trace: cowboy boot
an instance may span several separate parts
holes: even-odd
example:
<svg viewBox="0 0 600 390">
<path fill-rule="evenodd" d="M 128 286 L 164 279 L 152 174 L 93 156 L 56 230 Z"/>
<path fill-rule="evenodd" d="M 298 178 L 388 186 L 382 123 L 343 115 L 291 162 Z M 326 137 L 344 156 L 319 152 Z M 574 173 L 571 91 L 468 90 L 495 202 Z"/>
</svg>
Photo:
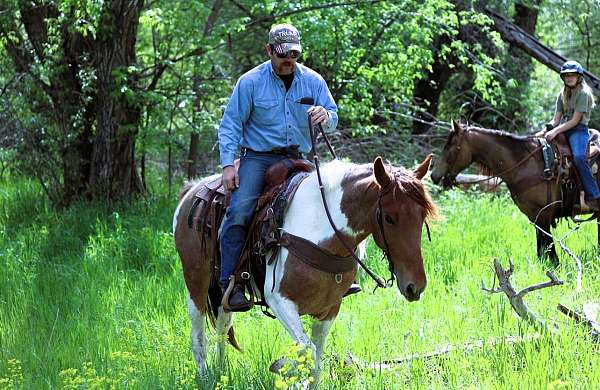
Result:
<svg viewBox="0 0 600 390">
<path fill-rule="evenodd" d="M 246 298 L 245 293 L 245 285 L 235 282 L 235 277 L 232 275 L 230 278 L 230 282 L 226 289 L 222 285 L 221 287 L 223 292 L 222 305 L 226 312 L 244 312 L 249 310 L 252 306 L 252 302 Z"/>
<path fill-rule="evenodd" d="M 600 210 L 600 198 L 598 198 L 594 199 L 586 200 L 585 202 L 591 210 L 596 211 L 596 212 Z"/>
</svg>

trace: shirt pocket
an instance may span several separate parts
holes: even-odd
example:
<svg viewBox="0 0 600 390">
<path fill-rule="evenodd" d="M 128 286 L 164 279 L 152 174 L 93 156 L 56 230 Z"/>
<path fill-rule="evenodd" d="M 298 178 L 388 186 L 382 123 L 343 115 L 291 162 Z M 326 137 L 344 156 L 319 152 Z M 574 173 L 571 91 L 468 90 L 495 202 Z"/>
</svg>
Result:
<svg viewBox="0 0 600 390">
<path fill-rule="evenodd" d="M 292 107 L 292 112 L 296 123 L 301 130 L 307 131 L 309 127 L 308 122 L 308 116 L 307 111 L 310 106 L 296 103 Z"/>
<path fill-rule="evenodd" d="M 262 126 L 260 125 L 270 126 L 278 124 L 280 122 L 278 104 L 280 103 L 276 100 L 272 100 L 263 99 L 254 101 L 254 119 L 257 125 Z"/>
</svg>

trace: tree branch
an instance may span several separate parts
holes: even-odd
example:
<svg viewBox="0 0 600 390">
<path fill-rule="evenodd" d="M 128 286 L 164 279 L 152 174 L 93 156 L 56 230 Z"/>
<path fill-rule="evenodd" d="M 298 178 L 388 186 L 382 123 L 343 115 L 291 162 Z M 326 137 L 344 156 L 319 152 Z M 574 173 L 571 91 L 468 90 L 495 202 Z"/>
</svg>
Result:
<svg viewBox="0 0 600 390">
<path fill-rule="evenodd" d="M 513 263 L 509 259 L 509 268 L 504 270 L 499 260 L 495 257 L 494 262 L 494 268 L 496 276 L 499 282 L 498 288 L 494 289 L 489 289 L 485 287 L 482 280 L 482 290 L 491 293 L 505 293 L 508 298 L 511 305 L 518 315 L 539 330 L 547 331 L 548 329 L 545 323 L 537 318 L 535 314 L 529 309 L 523 299 L 526 294 L 532 291 L 563 284 L 561 280 L 557 279 L 555 275 L 550 272 L 546 273 L 550 281 L 530 286 L 523 289 L 517 293 L 510 281 L 510 277 L 515 269 Z"/>
</svg>

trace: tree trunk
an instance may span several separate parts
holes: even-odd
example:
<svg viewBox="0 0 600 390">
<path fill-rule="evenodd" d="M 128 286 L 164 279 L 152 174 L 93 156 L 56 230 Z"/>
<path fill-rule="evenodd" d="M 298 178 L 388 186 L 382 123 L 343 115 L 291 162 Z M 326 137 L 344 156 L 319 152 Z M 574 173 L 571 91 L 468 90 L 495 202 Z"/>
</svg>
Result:
<svg viewBox="0 0 600 390">
<path fill-rule="evenodd" d="M 437 54 L 432 65 L 432 70 L 428 72 L 426 78 L 420 79 L 416 82 L 413 92 L 413 103 L 418 109 L 413 120 L 413 125 L 412 134 L 425 134 L 429 129 L 435 125 L 436 117 L 438 110 L 440 96 L 451 76 L 456 72 L 456 68 L 452 69 L 451 64 L 455 65 L 458 61 L 452 54 L 445 58 L 440 58 Z M 439 52 L 442 46 L 449 43 L 449 38 L 445 36 L 435 42 L 433 51 Z"/>
<path fill-rule="evenodd" d="M 30 99 L 31 109 L 41 117 L 40 124 L 32 136 L 41 140 L 39 148 L 29 151 L 40 154 L 40 158 L 53 161 L 47 157 L 60 158 L 61 162 L 48 171 L 35 172 L 43 183 L 45 177 L 54 177 L 51 192 L 61 193 L 54 201 L 65 206 L 83 197 L 113 201 L 124 199 L 142 191 L 142 184 L 135 168 L 135 143 L 140 120 L 141 106 L 133 98 L 137 80 L 126 72 L 128 67 L 136 62 L 135 49 L 139 17 L 144 0 L 108 0 L 103 3 L 97 30 L 84 35 L 72 25 L 78 23 L 74 5 L 66 6 L 59 12 L 57 2 L 19 2 L 19 10 L 15 5 L 1 4 L 0 11 L 4 17 L 0 19 L 0 37 L 5 39 L 5 46 L 17 72 L 27 74 L 36 87 L 33 91 L 23 87 L 23 94 Z M 47 44 L 58 39 L 59 43 L 55 48 L 56 53 L 48 55 Z M 5 15 L 19 15 L 24 31 L 15 20 Z M 59 28 L 51 31 L 47 28 L 50 20 Z M 88 74 L 90 79 L 84 80 L 82 74 Z"/>
<path fill-rule="evenodd" d="M 484 12 L 494 20 L 494 28 L 500 33 L 503 40 L 518 47 L 526 53 L 554 71 L 559 72 L 562 65 L 567 59 L 563 56 L 539 42 L 535 37 L 491 10 L 485 9 Z M 584 71 L 584 76 L 586 80 L 595 93 L 600 95 L 600 78 L 596 76 L 588 71 Z"/>
<path fill-rule="evenodd" d="M 515 86 L 508 88 L 507 95 L 510 97 L 508 110 L 513 123 L 499 126 L 506 129 L 508 125 L 518 129 L 523 129 L 527 127 L 527 108 L 523 103 L 525 98 L 533 70 L 532 58 L 517 47 L 514 43 L 509 43 L 508 54 L 505 64 L 507 71 L 517 82 Z M 514 24 L 531 35 L 535 34 L 538 12 L 537 6 L 540 1 L 533 1 L 531 6 L 520 3 L 515 3 L 515 9 Z"/>
<path fill-rule="evenodd" d="M 141 116 L 141 107 L 126 92 L 136 90 L 136 81 L 127 72 L 127 67 L 136 63 L 135 46 L 140 13 L 143 6 L 143 0 L 113 0 L 103 14 L 94 51 L 97 85 L 97 110 L 96 114 L 97 126 L 93 149 L 89 191 L 91 198 L 113 201 L 125 199 L 144 190 L 135 167 L 135 143 Z M 120 80 L 116 80 L 114 75 L 121 73 L 124 77 Z"/>
</svg>

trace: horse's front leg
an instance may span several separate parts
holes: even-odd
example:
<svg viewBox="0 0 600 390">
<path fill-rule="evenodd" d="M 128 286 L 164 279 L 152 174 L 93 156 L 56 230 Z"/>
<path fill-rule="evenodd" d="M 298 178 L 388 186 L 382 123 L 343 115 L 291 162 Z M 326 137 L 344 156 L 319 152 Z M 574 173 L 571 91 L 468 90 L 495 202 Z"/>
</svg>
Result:
<svg viewBox="0 0 600 390">
<path fill-rule="evenodd" d="M 295 303 L 278 293 L 277 288 L 273 291 L 275 292 L 265 291 L 265 299 L 271 309 L 295 342 L 304 346 L 305 349 L 311 351 L 313 358 L 316 354 L 316 348 L 307 335 L 304 330 L 301 321 L 297 305 Z M 287 362 L 285 359 L 279 359 L 271 365 L 270 370 L 277 373 Z"/>
<path fill-rule="evenodd" d="M 314 357 L 315 367 L 313 372 L 313 376 L 315 380 L 313 385 L 318 386 L 320 375 L 322 368 L 322 357 L 324 349 L 325 342 L 328 335 L 331 327 L 335 318 L 335 317 L 325 320 L 321 321 L 315 320 L 312 326 L 312 340 L 315 346 L 316 352 Z"/>
<path fill-rule="evenodd" d="M 222 306 L 219 306 L 218 310 L 218 314 L 215 326 L 218 340 L 217 343 L 217 362 L 219 369 L 224 369 L 224 365 L 226 360 L 227 353 L 228 335 L 230 329 L 233 323 L 233 313 L 224 311 Z"/>
<path fill-rule="evenodd" d="M 551 234 L 551 226 L 548 222 L 548 224 L 542 224 L 537 227 L 536 226 L 537 249 L 537 253 L 539 258 L 543 258 L 547 256 L 555 267 L 559 265 L 559 259 L 556 252 L 553 237 Z"/>
</svg>

